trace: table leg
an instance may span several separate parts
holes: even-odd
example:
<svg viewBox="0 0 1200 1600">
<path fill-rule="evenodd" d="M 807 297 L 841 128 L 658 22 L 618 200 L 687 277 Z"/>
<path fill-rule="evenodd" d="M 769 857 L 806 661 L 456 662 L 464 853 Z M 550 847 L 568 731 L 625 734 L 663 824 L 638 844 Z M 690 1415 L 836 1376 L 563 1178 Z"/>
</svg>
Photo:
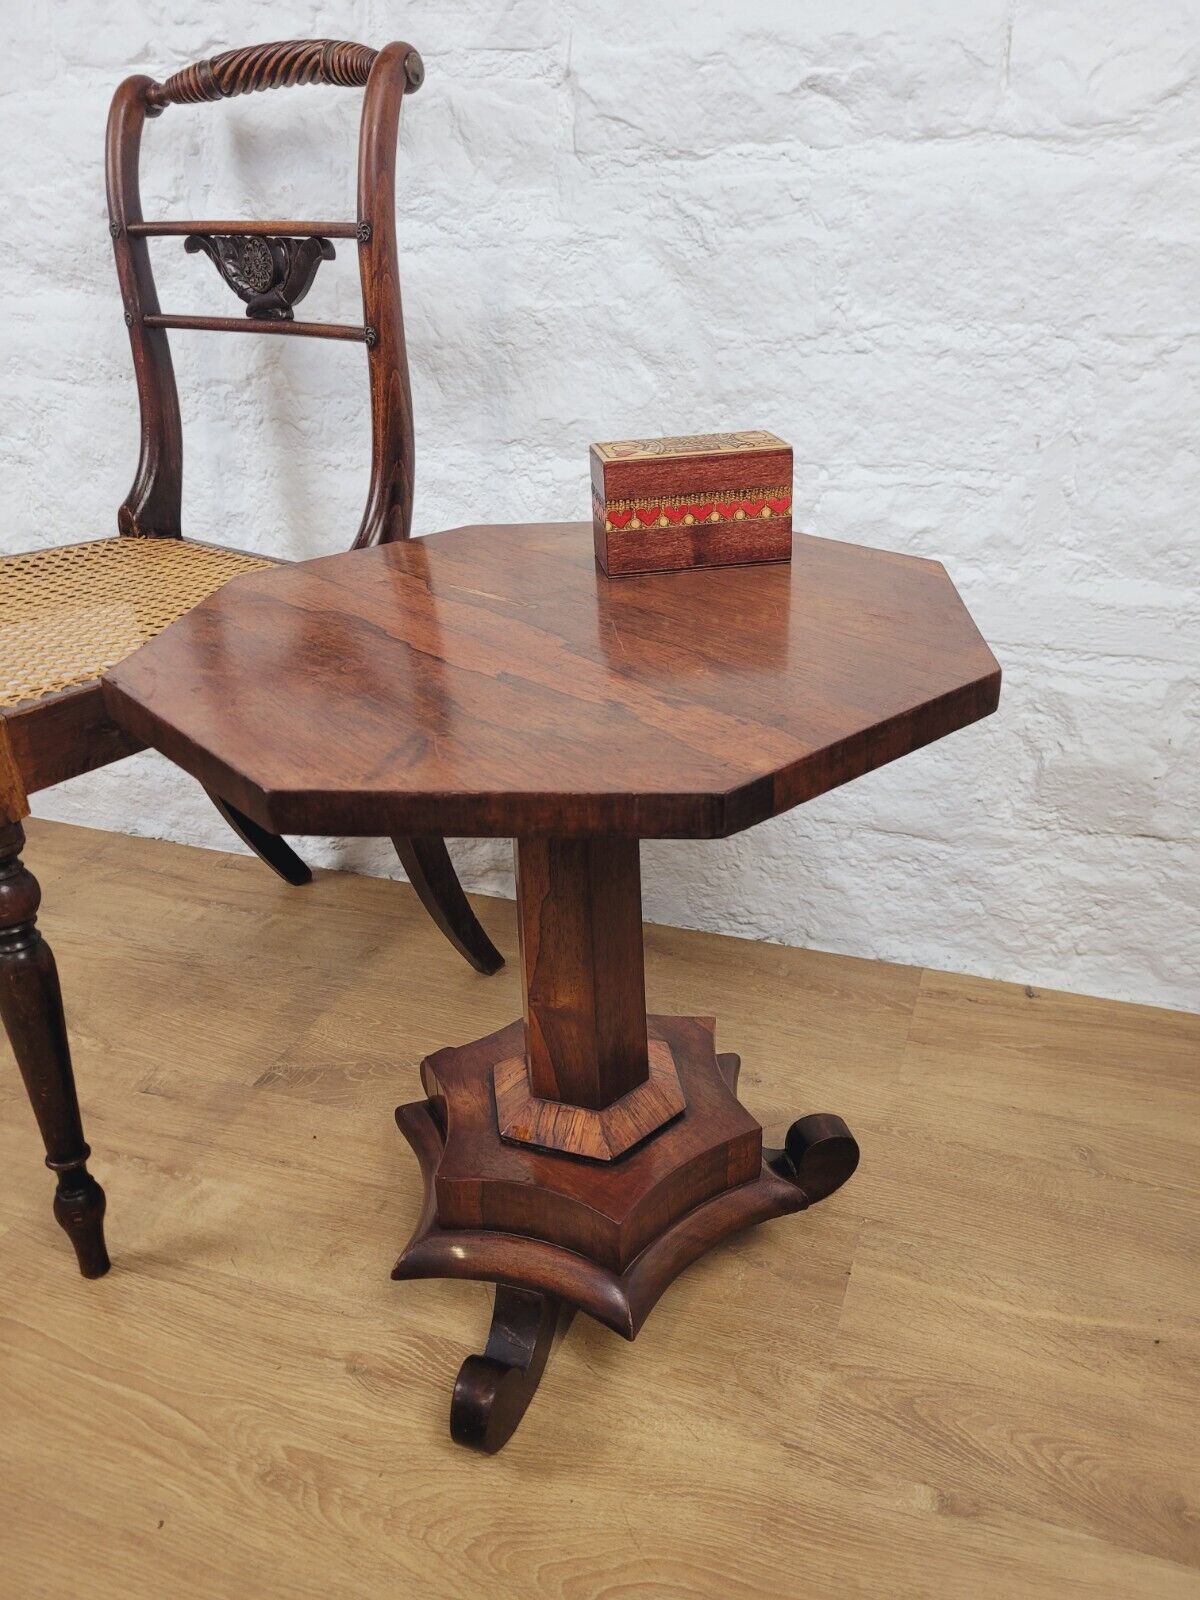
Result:
<svg viewBox="0 0 1200 1600">
<path fill-rule="evenodd" d="M 448 1276 L 493 1281 L 501 1287 L 486 1353 L 465 1363 L 451 1416 L 454 1438 L 490 1452 L 510 1438 L 535 1389 L 549 1348 L 551 1311 L 559 1302 L 582 1309 L 632 1340 L 665 1288 L 687 1265 L 735 1231 L 803 1208 L 833 1192 L 855 1170 L 858 1148 L 841 1119 L 823 1113 L 792 1124 L 783 1151 L 763 1151 L 761 1127 L 736 1098 L 738 1057 L 715 1053 L 713 1018 L 646 1015 L 637 841 L 535 839 L 517 843 L 517 890 L 525 1016 L 484 1039 L 438 1051 L 421 1064 L 427 1100 L 398 1108 L 397 1119 L 422 1167 L 427 1189 L 422 1217 L 392 1276 L 399 1278 Z"/>
<path fill-rule="evenodd" d="M 496 1287 L 492 1321 L 484 1354 L 467 1356 L 460 1370 L 452 1396 L 450 1431 L 455 1442 L 488 1454 L 497 1453 L 510 1438 L 522 1419 L 540 1381 L 560 1319 L 571 1314 L 556 1297 L 500 1284 Z"/>
</svg>

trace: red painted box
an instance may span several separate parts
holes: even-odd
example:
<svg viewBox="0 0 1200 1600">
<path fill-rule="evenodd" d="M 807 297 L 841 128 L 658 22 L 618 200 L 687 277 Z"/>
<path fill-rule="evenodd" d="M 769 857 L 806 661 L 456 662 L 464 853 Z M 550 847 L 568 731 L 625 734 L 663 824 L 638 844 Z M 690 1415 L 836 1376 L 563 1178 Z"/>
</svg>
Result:
<svg viewBox="0 0 1200 1600">
<path fill-rule="evenodd" d="M 594 533 L 597 561 L 609 577 L 698 567 L 785 561 L 791 558 L 792 448 L 772 433 L 757 430 L 593 444 L 590 451 Z"/>
</svg>

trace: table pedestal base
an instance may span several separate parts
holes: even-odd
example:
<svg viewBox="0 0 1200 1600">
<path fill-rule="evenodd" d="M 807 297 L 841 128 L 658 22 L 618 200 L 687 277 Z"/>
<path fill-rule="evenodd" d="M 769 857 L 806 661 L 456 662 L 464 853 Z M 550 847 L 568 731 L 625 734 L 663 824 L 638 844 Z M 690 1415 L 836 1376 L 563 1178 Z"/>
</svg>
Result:
<svg viewBox="0 0 1200 1600">
<path fill-rule="evenodd" d="M 660 1296 L 681 1271 L 725 1238 L 757 1223 L 804 1209 L 845 1183 L 858 1163 L 858 1147 L 840 1117 L 810 1115 L 791 1125 L 783 1150 L 762 1149 L 762 1129 L 736 1099 L 739 1057 L 715 1053 L 713 1018 L 650 1016 L 648 1034 L 671 1051 L 687 1106 L 675 1120 L 618 1160 L 590 1161 L 501 1139 L 493 1085 L 494 1067 L 521 1051 L 522 1022 L 466 1046 L 438 1051 L 421 1065 L 427 1099 L 397 1108 L 396 1119 L 420 1162 L 427 1189 L 421 1217 L 393 1272 L 393 1278 L 454 1277 L 497 1283 L 495 1314 L 485 1354 L 466 1360 L 455 1388 L 450 1430 L 457 1441 L 492 1453 L 511 1437 L 537 1387 L 561 1312 L 579 1308 L 632 1341 Z"/>
</svg>

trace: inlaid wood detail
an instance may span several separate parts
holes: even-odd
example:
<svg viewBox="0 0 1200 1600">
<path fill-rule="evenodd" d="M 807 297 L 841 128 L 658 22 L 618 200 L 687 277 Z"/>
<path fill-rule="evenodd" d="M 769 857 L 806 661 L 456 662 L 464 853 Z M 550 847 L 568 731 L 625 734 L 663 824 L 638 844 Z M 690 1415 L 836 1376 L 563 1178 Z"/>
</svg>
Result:
<svg viewBox="0 0 1200 1600">
<path fill-rule="evenodd" d="M 698 434 L 638 440 L 604 442 L 593 445 L 592 449 L 605 461 L 626 461 L 717 454 L 742 454 L 763 450 L 782 450 L 787 448 L 785 441 L 767 430 L 744 430 L 737 432 Z"/>
<path fill-rule="evenodd" d="M 601 1162 L 615 1160 L 684 1112 L 686 1102 L 669 1047 L 663 1040 L 649 1040 L 647 1045 L 650 1078 L 600 1111 L 533 1095 L 526 1063 L 519 1055 L 497 1063 L 493 1076 L 499 1126 L 502 1139 L 566 1153 Z"/>
<path fill-rule="evenodd" d="M 593 515 L 609 533 L 615 530 L 664 529 L 671 527 L 763 520 L 791 516 L 792 492 L 788 485 L 765 489 L 745 489 L 713 496 L 675 495 L 653 499 L 604 501 L 595 490 L 592 496 Z"/>
<path fill-rule="evenodd" d="M 774 434 L 762 430 L 593 445 L 589 454 L 596 559 L 610 578 L 697 567 L 784 561 L 791 557 L 792 449 Z"/>
</svg>

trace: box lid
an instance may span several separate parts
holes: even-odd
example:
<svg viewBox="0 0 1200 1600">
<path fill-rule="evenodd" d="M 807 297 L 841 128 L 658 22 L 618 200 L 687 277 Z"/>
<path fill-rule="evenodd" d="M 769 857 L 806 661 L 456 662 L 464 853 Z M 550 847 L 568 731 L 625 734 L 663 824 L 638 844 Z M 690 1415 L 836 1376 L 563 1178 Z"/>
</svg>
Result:
<svg viewBox="0 0 1200 1600">
<path fill-rule="evenodd" d="M 766 430 L 751 430 L 738 432 L 700 434 L 651 439 L 594 443 L 590 448 L 603 462 L 647 461 L 667 457 L 680 458 L 718 454 L 750 454 L 789 448 L 784 440 Z"/>
</svg>

